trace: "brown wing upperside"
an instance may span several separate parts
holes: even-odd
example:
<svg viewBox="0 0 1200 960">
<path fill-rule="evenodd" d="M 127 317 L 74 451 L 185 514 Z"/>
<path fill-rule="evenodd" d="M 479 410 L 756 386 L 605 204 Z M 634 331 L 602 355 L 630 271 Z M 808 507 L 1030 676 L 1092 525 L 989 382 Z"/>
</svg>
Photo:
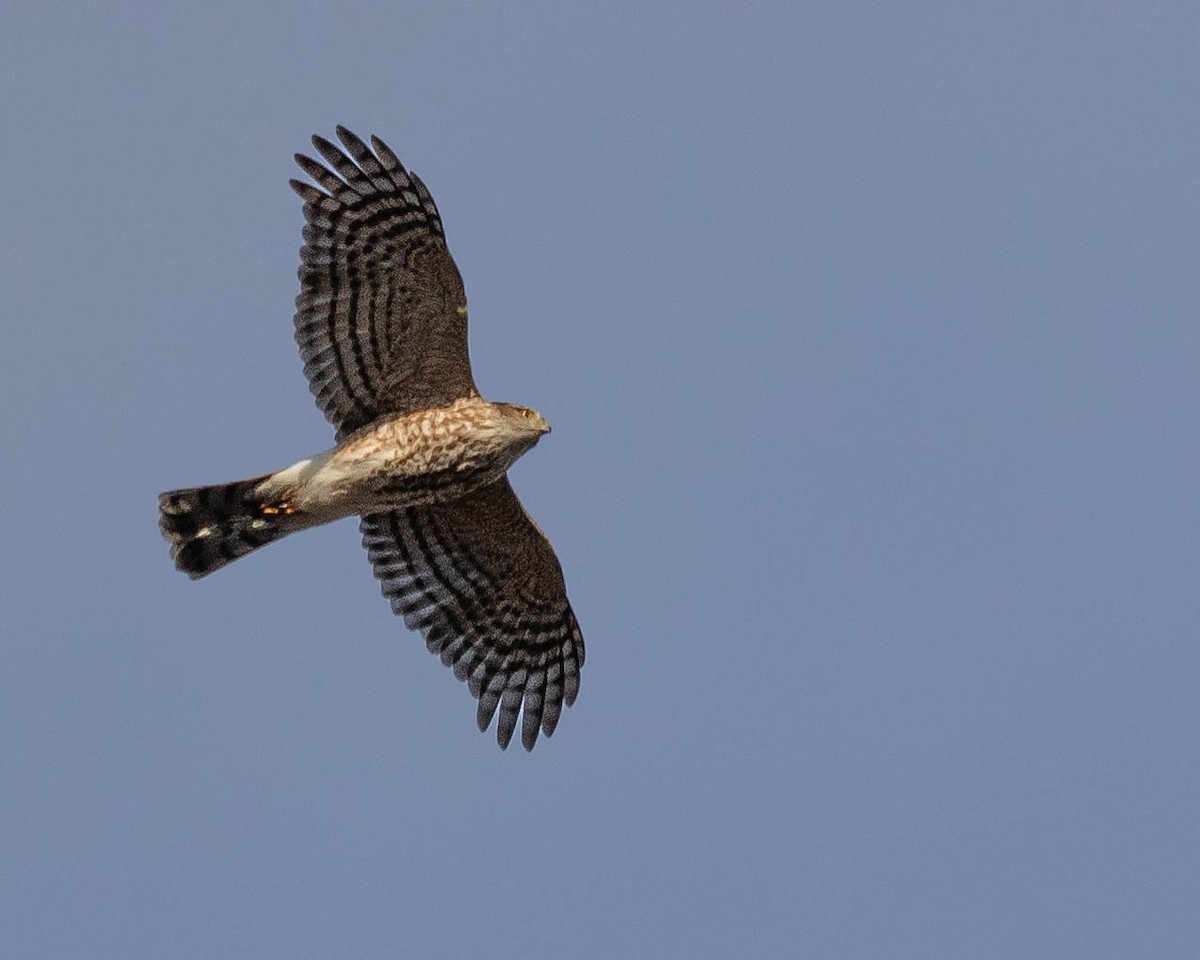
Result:
<svg viewBox="0 0 1200 960">
<path fill-rule="evenodd" d="M 305 227 L 299 274 L 301 289 L 296 301 L 295 332 L 309 385 L 321 410 L 343 437 L 381 416 L 448 404 L 459 397 L 476 393 L 468 355 L 466 299 L 461 277 L 447 247 L 438 209 L 421 179 L 406 170 L 384 142 L 372 136 L 372 148 L 340 125 L 336 131 L 345 151 L 317 135 L 312 142 L 328 166 L 298 153 L 296 161 L 321 189 L 296 180 L 288 181 L 304 203 Z"/>
<path fill-rule="evenodd" d="M 574 703 L 585 653 L 582 634 L 568 601 L 560 566 L 550 543 L 527 515 L 505 477 L 453 503 L 363 516 L 361 524 L 364 543 L 383 592 L 408 627 L 421 631 L 428 645 L 478 699 L 477 723 L 485 731 L 498 709 L 497 740 L 507 748 L 523 706 L 521 744 L 532 750 L 539 732 L 552 735 L 564 704 Z"/>
</svg>

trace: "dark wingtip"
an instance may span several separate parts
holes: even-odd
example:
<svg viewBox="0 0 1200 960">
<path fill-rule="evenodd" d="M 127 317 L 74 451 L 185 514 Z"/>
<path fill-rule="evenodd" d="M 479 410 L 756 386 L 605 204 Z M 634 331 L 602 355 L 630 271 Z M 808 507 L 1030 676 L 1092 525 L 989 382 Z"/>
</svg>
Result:
<svg viewBox="0 0 1200 960">
<path fill-rule="evenodd" d="M 404 167 L 390 147 L 379 137 L 372 135 L 370 138 L 371 145 L 376 155 L 385 168 L 393 172 L 404 172 Z"/>
<path fill-rule="evenodd" d="M 480 732 L 486 732 L 491 723 L 499 704 L 499 696 L 495 695 L 484 690 L 479 697 L 478 702 L 476 721 Z"/>
</svg>

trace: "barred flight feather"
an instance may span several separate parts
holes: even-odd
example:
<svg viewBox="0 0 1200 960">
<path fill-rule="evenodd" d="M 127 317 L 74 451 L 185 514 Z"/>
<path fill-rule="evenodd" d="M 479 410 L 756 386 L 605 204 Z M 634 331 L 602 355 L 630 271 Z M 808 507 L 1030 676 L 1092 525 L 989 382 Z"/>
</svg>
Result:
<svg viewBox="0 0 1200 960">
<path fill-rule="evenodd" d="M 552 735 L 564 704 L 569 706 L 575 699 L 584 651 L 582 637 L 566 597 L 558 563 L 548 542 L 525 514 L 506 479 L 502 479 L 453 503 L 368 515 L 362 521 L 363 541 L 383 592 L 408 626 L 423 633 L 429 647 L 478 700 L 477 720 L 482 731 L 498 712 L 496 740 L 506 748 L 522 714 L 521 743 L 531 750 L 540 734 Z"/>
<path fill-rule="evenodd" d="M 406 413 L 451 402 L 455 398 L 477 393 L 470 370 L 466 336 L 465 295 L 459 273 L 445 244 L 440 214 L 422 181 L 407 172 L 382 141 L 372 137 L 375 152 L 351 132 L 339 126 L 338 137 L 347 152 L 320 136 L 312 141 L 325 164 L 299 153 L 295 161 L 317 186 L 294 180 L 290 185 L 304 201 L 305 224 L 295 322 L 297 343 L 317 406 L 338 429 L 339 440 L 382 415 Z"/>
</svg>

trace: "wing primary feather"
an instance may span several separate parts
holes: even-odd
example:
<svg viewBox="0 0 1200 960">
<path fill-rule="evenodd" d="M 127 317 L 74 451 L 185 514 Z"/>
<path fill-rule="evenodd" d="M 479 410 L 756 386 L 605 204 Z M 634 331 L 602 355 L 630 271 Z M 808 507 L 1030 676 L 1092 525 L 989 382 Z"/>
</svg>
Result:
<svg viewBox="0 0 1200 960">
<path fill-rule="evenodd" d="M 483 689 L 478 703 L 477 714 L 477 724 L 480 732 L 486 731 L 492 720 L 500 703 L 507 681 L 506 673 L 502 672 L 494 676 Z"/>
<path fill-rule="evenodd" d="M 355 162 L 365 175 L 371 179 L 372 185 L 381 190 L 387 190 L 391 185 L 391 181 L 386 178 L 384 169 L 376 157 L 362 140 L 345 127 L 338 125 L 336 129 L 337 136 Z"/>
<path fill-rule="evenodd" d="M 318 135 L 314 135 L 312 141 L 314 146 L 330 166 L 360 195 L 365 195 L 373 191 L 373 186 L 364 174 L 342 150 L 330 141 Z"/>
<path fill-rule="evenodd" d="M 524 689 L 522 728 L 522 745 L 526 751 L 531 751 L 535 745 L 543 717 L 544 695 L 546 672 L 542 670 L 535 670 L 530 673 Z"/>
<path fill-rule="evenodd" d="M 545 736 L 550 737 L 555 730 L 561 711 L 563 698 L 561 650 L 557 660 L 551 662 L 546 668 L 546 688 L 544 698 L 542 729 Z"/>
<path fill-rule="evenodd" d="M 297 153 L 294 157 L 295 162 L 306 174 L 323 188 L 327 194 L 343 202 L 349 199 L 352 194 L 345 182 L 320 163 L 304 154 Z"/>
<path fill-rule="evenodd" d="M 370 138 L 372 147 L 381 164 L 389 173 L 399 170 L 404 172 L 404 167 L 389 146 L 379 137 L 372 135 Z"/>
<path fill-rule="evenodd" d="M 312 205 L 314 209 L 326 195 L 323 194 L 310 184 L 294 179 L 289 179 L 288 183 L 292 190 L 307 204 Z M 297 154 L 298 159 L 301 155 Z"/>
<path fill-rule="evenodd" d="M 522 667 L 509 676 L 507 684 L 501 697 L 497 727 L 497 741 L 501 749 L 507 749 L 515 729 L 522 700 L 525 675 L 526 671 Z"/>
</svg>

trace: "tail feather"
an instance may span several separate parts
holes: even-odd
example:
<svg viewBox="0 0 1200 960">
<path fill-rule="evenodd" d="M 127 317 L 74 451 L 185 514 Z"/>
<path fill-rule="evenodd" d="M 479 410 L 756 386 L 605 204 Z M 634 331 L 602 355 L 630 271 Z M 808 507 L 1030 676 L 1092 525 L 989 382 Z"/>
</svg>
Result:
<svg viewBox="0 0 1200 960">
<path fill-rule="evenodd" d="M 265 511 L 263 500 L 255 492 L 257 488 L 269 475 L 224 484 L 172 491 L 159 495 L 160 529 L 171 545 L 171 555 L 176 567 L 194 580 L 205 576 L 246 554 L 292 531 L 296 527 L 286 524 L 283 514 Z"/>
</svg>

